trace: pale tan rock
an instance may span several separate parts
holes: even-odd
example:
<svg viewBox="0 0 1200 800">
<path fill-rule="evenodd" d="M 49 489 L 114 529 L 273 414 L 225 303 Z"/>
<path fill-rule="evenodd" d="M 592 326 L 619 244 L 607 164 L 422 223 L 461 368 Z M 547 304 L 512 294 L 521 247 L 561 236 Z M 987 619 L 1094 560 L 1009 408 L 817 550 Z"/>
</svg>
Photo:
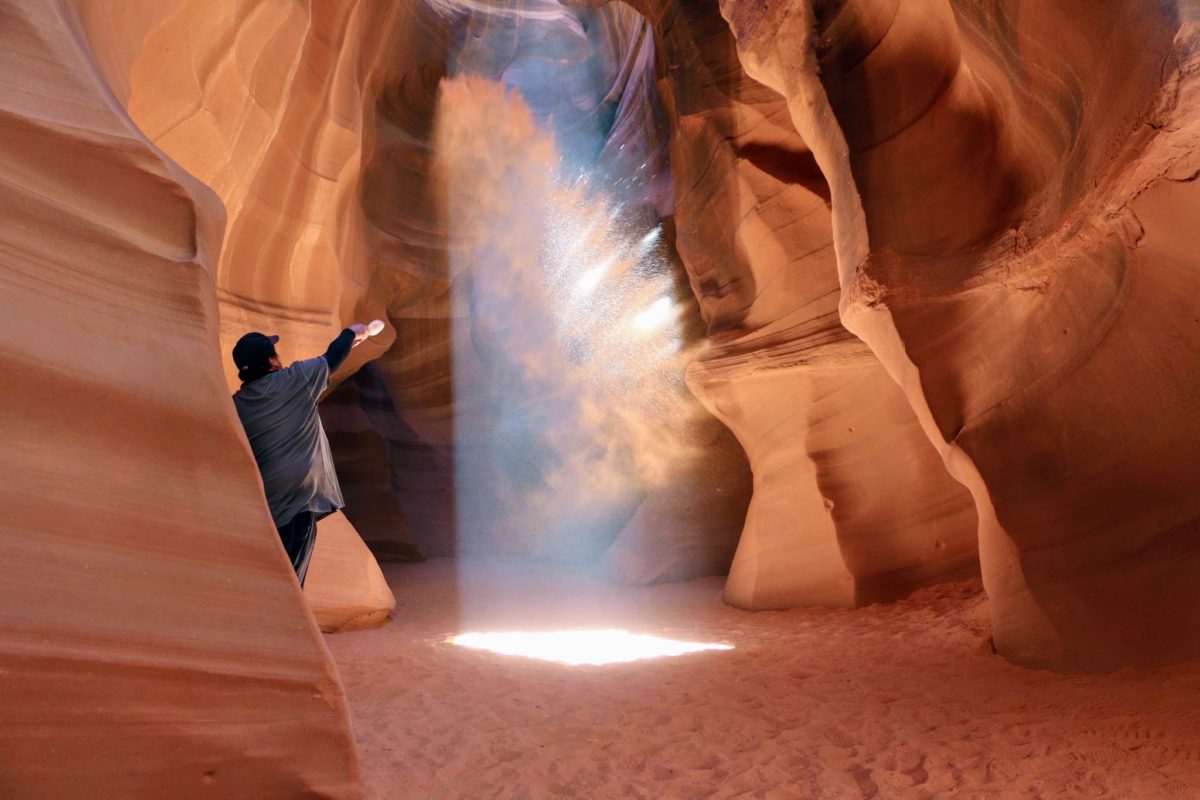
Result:
<svg viewBox="0 0 1200 800">
<path fill-rule="evenodd" d="M 740 436 L 755 472 L 753 498 L 725 589 L 725 601 L 742 608 L 785 608 L 799 606 L 855 606 L 902 597 L 917 587 L 972 574 L 976 569 L 973 518 L 960 487 L 949 481 L 890 377 L 864 356 L 862 345 L 822 348 L 798 368 L 759 366 L 735 356 L 729 366 L 709 362 L 691 376 L 699 391 Z"/>
<path fill-rule="evenodd" d="M 361 797 L 357 762 L 340 682 L 272 527 L 254 462 L 228 397 L 218 339 L 214 269 L 225 221 L 219 198 L 146 139 L 121 107 L 93 58 L 72 3 L 0 2 L 0 371 L 5 375 L 0 404 L 4 443 L 0 450 L 0 573 L 0 794 L 7 798 L 256 797 Z"/>
<path fill-rule="evenodd" d="M 305 597 L 322 631 L 329 632 L 342 632 L 374 627 L 385 623 L 395 606 L 395 598 L 376 561 L 351 523 L 340 511 L 320 520 L 311 562 L 304 586 Z"/>
<path fill-rule="evenodd" d="M 214 4 L 198 0 L 169 0 L 163 3 L 128 3 L 115 12 L 105 0 L 79 0 L 91 44 L 132 117 L 148 138 L 219 195 L 230 219 L 216 269 L 224 352 L 245 332 L 253 329 L 281 334 L 280 352 L 285 362 L 320 353 L 345 322 L 385 318 L 394 278 L 379 275 L 376 254 L 369 248 L 359 189 L 362 171 L 372 147 L 376 102 L 385 79 L 412 69 L 439 53 L 433 26 L 419 24 L 422 5 L 355 0 L 301 4 Z M 355 349 L 341 375 L 383 352 L 393 339 L 390 330 Z M 231 387 L 236 386 L 236 373 L 227 355 L 223 363 Z"/>
</svg>

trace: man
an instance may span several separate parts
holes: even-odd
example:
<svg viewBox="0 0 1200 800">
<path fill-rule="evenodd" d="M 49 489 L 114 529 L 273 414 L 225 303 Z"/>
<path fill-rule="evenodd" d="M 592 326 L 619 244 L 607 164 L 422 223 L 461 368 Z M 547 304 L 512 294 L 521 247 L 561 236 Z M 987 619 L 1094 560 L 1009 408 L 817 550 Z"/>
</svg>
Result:
<svg viewBox="0 0 1200 800">
<path fill-rule="evenodd" d="M 330 376 L 344 361 L 351 349 L 373 332 L 361 324 L 354 324 L 340 333 L 323 355 L 283 367 L 274 348 L 280 337 L 254 332 L 245 334 L 231 351 L 243 385 L 232 397 L 258 465 L 272 517 L 302 587 L 315 541 L 316 522 L 344 506 L 327 439 L 317 412 L 317 400 L 326 387 Z"/>
</svg>

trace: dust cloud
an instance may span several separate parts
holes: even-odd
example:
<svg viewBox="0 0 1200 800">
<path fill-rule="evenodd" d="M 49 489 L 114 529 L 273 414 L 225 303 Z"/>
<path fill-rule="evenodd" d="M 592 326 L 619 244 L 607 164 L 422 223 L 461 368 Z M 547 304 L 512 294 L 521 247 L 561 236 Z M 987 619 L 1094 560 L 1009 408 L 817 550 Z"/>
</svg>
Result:
<svg viewBox="0 0 1200 800">
<path fill-rule="evenodd" d="M 614 538 L 649 489 L 666 484 L 690 456 L 689 431 L 697 422 L 697 406 L 683 383 L 683 370 L 693 355 L 684 343 L 682 319 L 689 309 L 680 303 L 658 223 L 644 208 L 623 205 L 615 180 L 597 186 L 575 167 L 565 167 L 552 135 L 539 126 L 519 93 L 491 80 L 464 76 L 443 82 L 437 115 L 435 169 L 447 219 L 455 307 L 456 469 L 460 548 L 486 542 L 488 549 L 582 560 L 598 555 Z"/>
</svg>

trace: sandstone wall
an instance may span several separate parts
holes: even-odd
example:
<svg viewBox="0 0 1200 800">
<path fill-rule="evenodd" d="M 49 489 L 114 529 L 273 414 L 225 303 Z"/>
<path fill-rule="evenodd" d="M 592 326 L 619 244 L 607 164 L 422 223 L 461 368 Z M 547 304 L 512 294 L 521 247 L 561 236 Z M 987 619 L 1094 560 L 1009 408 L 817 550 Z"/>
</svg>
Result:
<svg viewBox="0 0 1200 800">
<path fill-rule="evenodd" d="M 0 365 L 6 377 L 0 398 L 5 444 L 0 450 L 0 495 L 5 507 L 0 542 L 0 796 L 18 798 L 255 796 L 265 798 L 360 797 L 356 757 L 337 674 L 292 574 L 267 511 L 253 460 L 230 404 L 220 366 L 215 270 L 225 219 L 219 198 L 146 138 L 127 114 L 87 42 L 86 15 L 65 3 L 3 2 L 0 9 Z"/>
<path fill-rule="evenodd" d="M 341 512 L 336 512 L 318 522 L 318 532 L 304 588 L 305 597 L 321 630 L 327 632 L 346 632 L 375 627 L 386 623 L 390 613 L 395 607 L 395 597 L 376 561 L 353 526 Z"/>
<path fill-rule="evenodd" d="M 847 606 L 897 598 L 926 583 L 969 575 L 976 567 L 975 519 L 969 495 L 943 469 L 903 395 L 868 348 L 840 324 L 837 309 L 839 294 L 827 185 L 808 147 L 792 126 L 783 97 L 747 76 L 738 60 L 733 37 L 715 7 L 683 1 L 648 9 L 663 44 L 662 88 L 674 123 L 671 138 L 678 247 L 713 343 L 688 373 L 693 391 L 738 435 L 754 474 L 754 495 L 725 590 L 726 601 L 745 608 L 773 608 L 815 604 Z"/>
<path fill-rule="evenodd" d="M 1198 276 L 1181 221 L 1195 207 L 1196 57 L 1193 3 L 1117 2 L 772 2 L 754 5 L 731 0 L 722 4 L 748 72 L 787 96 L 791 117 L 831 184 L 844 323 L 870 346 L 901 386 L 952 473 L 971 489 L 980 519 L 980 551 L 998 648 L 1019 663 L 1070 669 L 1096 669 L 1199 657 L 1197 449 L 1192 445 L 1200 428 L 1195 301 Z"/>
<path fill-rule="evenodd" d="M 230 219 L 217 270 L 223 367 L 231 389 L 238 383 L 228 351 L 248 329 L 280 333 L 279 353 L 284 362 L 319 354 L 345 323 L 381 317 L 390 323 L 386 332 L 356 348 L 333 380 L 338 383 L 368 360 L 389 352 L 392 363 L 417 353 L 416 382 L 436 381 L 443 355 L 427 358 L 423 337 L 411 335 L 411 321 L 444 313 L 435 300 L 446 288 L 444 245 L 428 197 L 421 138 L 397 129 L 393 114 L 416 116 L 428 129 L 445 54 L 441 25 L 421 5 L 362 0 L 304 4 L 277 2 L 222 4 L 176 0 L 138 10 L 130 3 L 111 14 L 107 3 L 84 3 L 89 34 L 135 120 L 153 141 L 220 195 Z M 362 447 L 377 457 L 391 446 L 381 434 L 358 426 L 358 443 L 337 434 L 331 436 L 355 517 L 379 553 L 400 557 L 413 546 L 394 501 L 375 490 L 391 491 L 388 460 L 364 465 Z M 402 462 L 422 481 L 443 491 L 400 498 L 412 507 L 406 517 L 416 525 L 452 541 L 449 490 L 425 458 Z M 383 181 L 372 167 L 380 153 L 401 168 Z M 431 444 L 417 438 L 410 446 L 427 456 Z M 384 487 L 371 487 L 383 475 Z"/>
<path fill-rule="evenodd" d="M 129 113 L 148 138 L 222 198 L 229 220 L 216 272 L 221 314 L 221 337 L 226 352 L 244 331 L 268 329 L 281 335 L 280 354 L 285 362 L 320 353 L 345 322 L 383 317 L 390 291 L 365 240 L 359 186 L 368 131 L 373 127 L 375 99 L 385 78 L 418 65 L 438 49 L 437 41 L 422 25 L 418 6 L 374 1 L 294 3 L 252 2 L 213 4 L 199 0 L 169 0 L 165 3 L 125 4 L 114 14 L 110 3 L 79 0 L 90 39 Z M 341 376 L 384 351 L 392 339 L 390 331 L 356 349 Z M 236 372 L 227 356 L 223 361 L 231 387 L 236 385 Z"/>
</svg>

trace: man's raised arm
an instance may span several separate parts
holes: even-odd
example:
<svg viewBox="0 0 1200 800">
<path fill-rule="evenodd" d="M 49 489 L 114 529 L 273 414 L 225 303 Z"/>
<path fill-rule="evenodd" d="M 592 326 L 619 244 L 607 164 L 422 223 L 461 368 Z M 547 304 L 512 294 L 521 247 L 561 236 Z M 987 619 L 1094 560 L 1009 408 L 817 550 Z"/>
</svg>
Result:
<svg viewBox="0 0 1200 800">
<path fill-rule="evenodd" d="M 326 360 L 331 374 L 342 364 L 352 348 L 368 338 L 379 334 L 384 330 L 385 324 L 380 320 L 374 320 L 368 325 L 356 323 L 349 326 L 331 343 L 322 357 Z"/>
</svg>

